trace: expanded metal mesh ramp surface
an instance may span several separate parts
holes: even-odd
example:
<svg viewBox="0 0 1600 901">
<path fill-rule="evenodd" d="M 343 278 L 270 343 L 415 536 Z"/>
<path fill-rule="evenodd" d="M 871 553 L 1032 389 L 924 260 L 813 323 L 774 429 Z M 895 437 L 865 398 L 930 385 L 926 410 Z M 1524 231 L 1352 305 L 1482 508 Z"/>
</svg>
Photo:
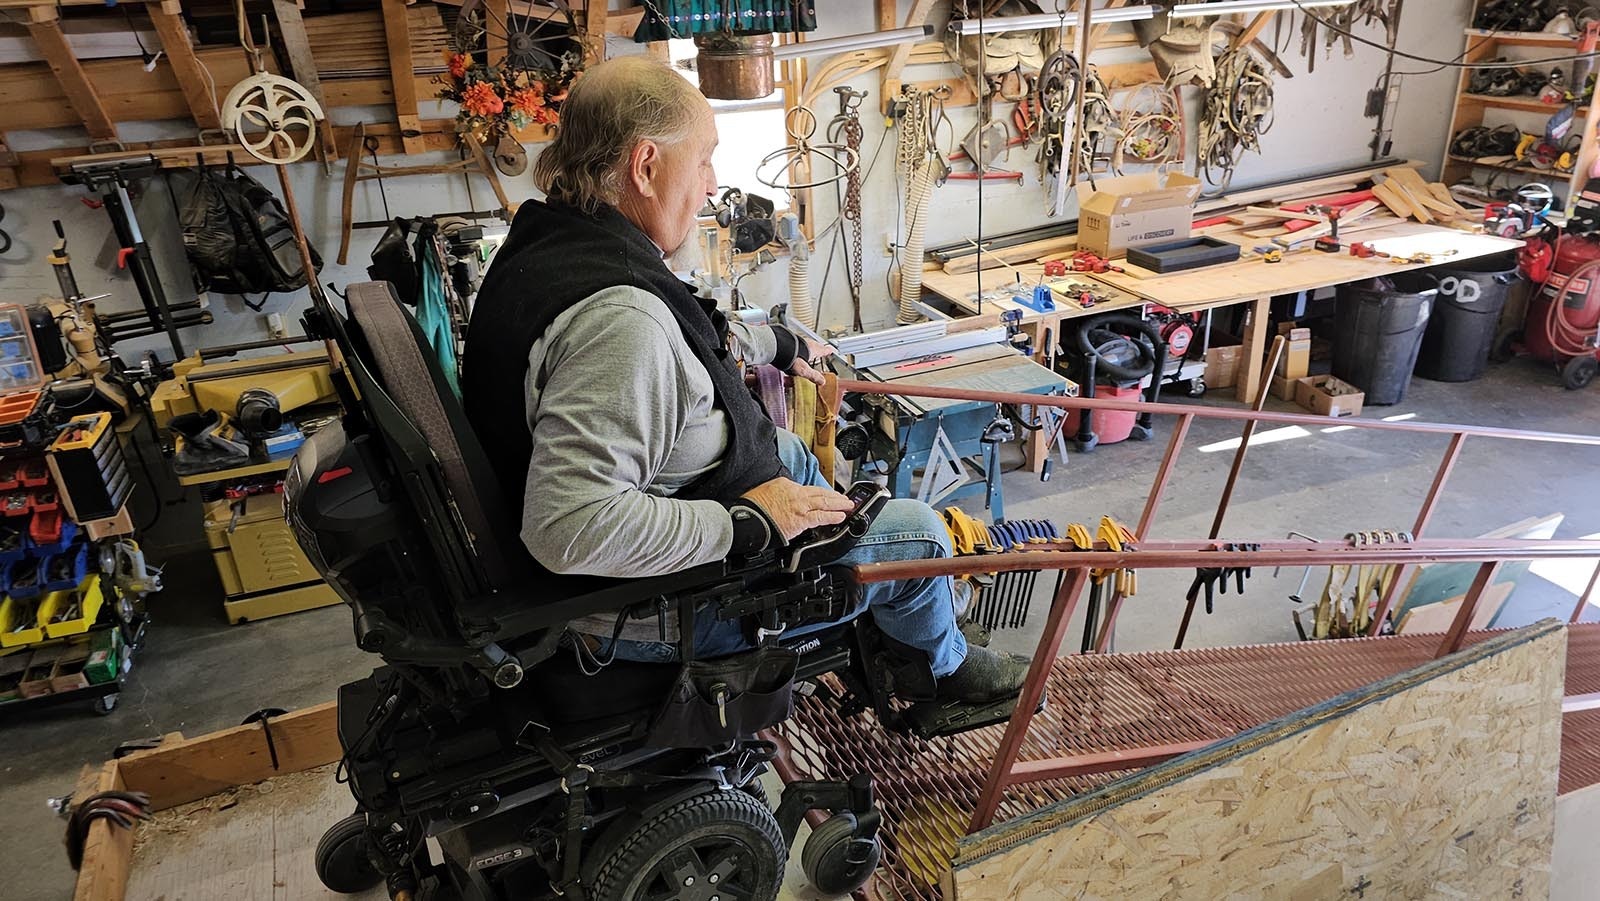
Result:
<svg viewBox="0 0 1600 901">
<path fill-rule="evenodd" d="M 1054 661 L 1045 709 L 1035 716 L 1018 761 L 1125 750 L 1195 741 L 1218 740 L 1422 664 L 1436 656 L 1442 635 L 1423 635 L 1125 654 L 1063 656 Z M 884 732 L 869 712 L 844 721 L 831 702 L 813 696 L 798 703 L 794 717 L 777 730 L 786 747 L 782 763 L 787 779 L 842 779 L 863 771 L 873 774 L 884 818 L 882 866 L 864 892 L 873 899 L 939 899 L 939 882 L 972 815 L 1004 730 L 1003 723 L 950 738 L 926 741 Z M 1560 792 L 1600 782 L 1600 709 L 1565 715 Z M 1120 777 L 1124 771 L 1020 785 L 1007 790 L 996 821 L 1020 816 Z M 1569 626 L 1566 695 L 1600 692 L 1600 627 L 1600 623 Z M 1467 643 L 1485 639 L 1491 632 L 1468 634 Z"/>
</svg>

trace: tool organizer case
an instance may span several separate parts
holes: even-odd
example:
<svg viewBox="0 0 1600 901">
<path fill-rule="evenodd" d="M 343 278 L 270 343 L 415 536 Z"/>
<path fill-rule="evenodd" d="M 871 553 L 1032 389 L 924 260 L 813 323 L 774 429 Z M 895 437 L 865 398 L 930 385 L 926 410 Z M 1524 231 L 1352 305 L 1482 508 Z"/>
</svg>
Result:
<svg viewBox="0 0 1600 901">
<path fill-rule="evenodd" d="M 1207 236 L 1166 243 L 1130 248 L 1127 253 L 1127 263 L 1158 273 L 1169 273 L 1235 261 L 1240 258 L 1241 248 L 1236 244 Z"/>
</svg>

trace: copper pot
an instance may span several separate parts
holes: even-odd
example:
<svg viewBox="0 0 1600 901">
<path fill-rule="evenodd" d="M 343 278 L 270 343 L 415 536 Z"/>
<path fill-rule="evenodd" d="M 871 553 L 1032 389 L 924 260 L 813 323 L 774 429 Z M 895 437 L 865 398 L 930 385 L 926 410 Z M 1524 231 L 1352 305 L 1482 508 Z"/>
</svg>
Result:
<svg viewBox="0 0 1600 901">
<path fill-rule="evenodd" d="M 734 100 L 758 99 L 769 95 L 775 91 L 774 75 L 773 38 L 771 34 L 737 35 L 716 33 L 695 35 L 694 41 L 698 49 L 697 66 L 702 94 L 711 99 Z"/>
</svg>

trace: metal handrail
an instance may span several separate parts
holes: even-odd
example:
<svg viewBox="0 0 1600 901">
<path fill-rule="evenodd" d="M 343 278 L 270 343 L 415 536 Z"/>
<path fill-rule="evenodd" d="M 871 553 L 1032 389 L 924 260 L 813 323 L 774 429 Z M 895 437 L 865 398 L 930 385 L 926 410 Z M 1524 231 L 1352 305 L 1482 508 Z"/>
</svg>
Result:
<svg viewBox="0 0 1600 901">
<path fill-rule="evenodd" d="M 1421 538 L 1468 436 L 1558 444 L 1600 447 L 1600 436 L 1407 421 L 1340 419 L 1338 424 L 1366 430 L 1447 435 L 1451 438 L 1407 540 L 1365 545 L 1352 536 L 1342 541 L 1254 541 L 1247 551 L 1217 538 L 1256 423 L 1326 426 L 1328 417 L 1262 411 L 1265 386 L 1252 409 L 1195 406 L 840 380 L 844 392 L 964 400 L 1003 405 L 1125 411 L 1178 417 L 1134 534 L 1134 547 L 1114 551 L 1099 543 L 1093 550 L 1079 550 L 1066 542 L 1032 544 L 1004 553 L 866 564 L 853 567 L 853 578 L 862 583 L 1019 570 L 1059 570 L 1063 573 L 1018 702 L 1005 731 L 969 827 L 969 833 L 990 825 L 1007 786 L 1077 773 L 1141 766 L 1197 749 L 1197 744 L 1122 750 L 1099 759 L 1069 758 L 1016 761 L 1079 599 L 1096 570 L 1348 565 L 1399 567 L 1375 608 L 1369 634 L 1377 635 L 1410 565 L 1447 561 L 1479 563 L 1477 573 L 1437 651 L 1438 657 L 1459 650 L 1481 597 L 1506 562 L 1551 559 L 1600 559 L 1600 540 L 1453 539 L 1435 540 Z M 1145 541 L 1194 419 L 1242 420 L 1245 426 L 1208 540 Z M 1114 591 L 1095 648 L 1104 651 L 1124 596 Z M 1575 623 L 1600 583 L 1599 565 L 1571 617 Z M 1189 597 L 1175 647 L 1181 647 L 1195 604 Z"/>
</svg>

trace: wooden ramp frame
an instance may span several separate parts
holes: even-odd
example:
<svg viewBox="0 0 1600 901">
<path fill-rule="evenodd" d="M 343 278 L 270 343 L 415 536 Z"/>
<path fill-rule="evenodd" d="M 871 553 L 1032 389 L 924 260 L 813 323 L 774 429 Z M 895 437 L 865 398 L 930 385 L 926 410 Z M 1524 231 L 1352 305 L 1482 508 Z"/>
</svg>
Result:
<svg viewBox="0 0 1600 901">
<path fill-rule="evenodd" d="M 1001 899 L 1206 897 L 1311 899 L 1364 896 L 1383 898 L 1549 897 L 1566 635 L 1556 620 L 1546 620 L 1261 726 L 1198 753 L 1141 772 L 1069 801 L 962 839 L 943 897 L 952 901 L 997 901 Z"/>
</svg>

